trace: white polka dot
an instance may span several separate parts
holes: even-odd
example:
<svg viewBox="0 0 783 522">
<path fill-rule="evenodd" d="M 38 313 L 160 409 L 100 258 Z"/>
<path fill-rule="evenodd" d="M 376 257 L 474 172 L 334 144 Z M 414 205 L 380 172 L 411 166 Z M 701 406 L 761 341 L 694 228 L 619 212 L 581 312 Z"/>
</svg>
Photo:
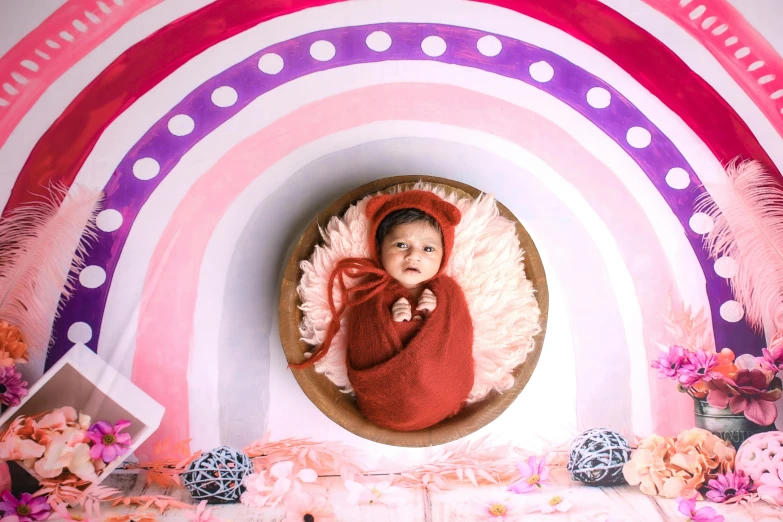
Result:
<svg viewBox="0 0 783 522">
<path fill-rule="evenodd" d="M 67 333 L 68 339 L 72 342 L 78 344 L 85 344 L 91 340 L 92 336 L 92 329 L 87 323 L 81 322 L 76 322 L 71 325 Z"/>
<path fill-rule="evenodd" d="M 389 34 L 383 31 L 375 31 L 369 35 L 366 39 L 366 45 L 372 50 L 378 52 L 383 52 L 389 49 L 392 43 L 392 40 Z"/>
<path fill-rule="evenodd" d="M 79 280 L 81 285 L 87 288 L 96 288 L 102 285 L 106 280 L 106 273 L 104 269 L 95 265 L 85 266 L 79 274 Z"/>
<path fill-rule="evenodd" d="M 738 302 L 733 300 L 729 300 L 720 306 L 720 314 L 722 318 L 728 322 L 735 323 L 741 320 L 744 316 L 744 311 L 742 307 Z"/>
<path fill-rule="evenodd" d="M 172 117 L 168 122 L 168 128 L 171 133 L 176 136 L 184 136 L 189 134 L 195 129 L 195 124 L 193 120 L 189 115 L 179 114 Z"/>
<path fill-rule="evenodd" d="M 529 72 L 532 78 L 537 81 L 542 83 L 550 81 L 554 75 L 554 70 L 551 65 L 544 61 L 540 61 L 530 65 Z"/>
<path fill-rule="evenodd" d="M 672 188 L 680 190 L 688 187 L 690 183 L 690 179 L 688 173 L 683 169 L 678 167 L 674 167 L 668 171 L 665 179 L 667 184 Z"/>
<path fill-rule="evenodd" d="M 628 144 L 635 148 L 639 149 L 647 147 L 651 142 L 651 135 L 649 131 L 641 127 L 633 127 L 628 130 L 626 137 Z"/>
<path fill-rule="evenodd" d="M 237 92 L 231 86 L 221 86 L 213 91 L 211 97 L 213 104 L 219 107 L 229 107 L 235 104 L 238 98 Z"/>
<path fill-rule="evenodd" d="M 116 230 L 123 224 L 123 218 L 120 212 L 114 209 L 106 209 L 99 213 L 96 218 L 96 224 L 99 229 L 105 232 L 111 232 Z"/>
<path fill-rule="evenodd" d="M 267 74 L 274 75 L 278 74 L 284 68 L 284 60 L 280 55 L 273 53 L 266 53 L 259 59 L 258 66 L 259 70 Z"/>
<path fill-rule="evenodd" d="M 500 40 L 496 37 L 492 35 L 486 35 L 479 39 L 477 43 L 477 48 L 481 54 L 485 56 L 492 57 L 497 56 L 501 52 L 502 48 L 502 44 Z"/>
<path fill-rule="evenodd" d="M 605 89 L 601 87 L 592 87 L 587 93 L 586 98 L 589 105 L 595 108 L 601 109 L 608 107 L 611 101 L 611 94 Z"/>
<path fill-rule="evenodd" d="M 447 48 L 447 45 L 444 39 L 438 36 L 428 36 L 421 42 L 421 47 L 425 54 L 431 57 L 438 57 L 444 54 Z"/>
<path fill-rule="evenodd" d="M 732 277 L 736 274 L 737 268 L 737 262 L 732 258 L 728 256 L 723 256 L 716 260 L 714 264 L 714 269 L 716 273 L 720 276 L 728 279 Z"/>
<path fill-rule="evenodd" d="M 148 180 L 157 176 L 160 171 L 160 167 L 157 161 L 151 158 L 143 158 L 136 161 L 133 166 L 133 172 L 134 176 L 141 180 Z"/>
<path fill-rule="evenodd" d="M 336 52 L 335 46 L 331 42 L 324 40 L 320 40 L 313 43 L 310 48 L 310 55 L 315 59 L 323 62 L 331 60 L 335 56 Z"/>
<path fill-rule="evenodd" d="M 701 234 L 705 234 L 709 232 L 713 227 L 714 223 L 711 217 L 704 213 L 696 213 L 689 219 L 689 225 L 692 230 L 697 233 Z"/>
</svg>

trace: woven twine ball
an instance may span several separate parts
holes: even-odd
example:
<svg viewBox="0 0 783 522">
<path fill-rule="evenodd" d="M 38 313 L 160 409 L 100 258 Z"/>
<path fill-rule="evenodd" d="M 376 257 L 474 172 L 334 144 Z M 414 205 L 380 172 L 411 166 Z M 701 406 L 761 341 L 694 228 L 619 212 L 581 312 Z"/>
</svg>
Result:
<svg viewBox="0 0 783 522">
<path fill-rule="evenodd" d="M 735 460 L 735 469 L 743 472 L 754 481 L 758 481 L 761 475 L 766 472 L 783 475 L 783 431 L 772 431 L 754 435 L 747 439 L 738 450 Z"/>
<path fill-rule="evenodd" d="M 573 480 L 592 486 L 606 486 L 619 484 L 625 482 L 622 470 L 623 466 L 630 458 L 632 451 L 627 440 L 621 434 L 605 429 L 597 428 L 588 430 L 575 439 L 571 446 L 567 468 L 570 472 Z"/>
<path fill-rule="evenodd" d="M 210 503 L 221 503 L 236 502 L 244 490 L 242 485 L 244 477 L 254 471 L 250 458 L 242 452 L 226 446 L 221 446 L 203 454 L 197 459 L 191 463 L 187 470 L 181 475 L 185 486 L 195 500 L 206 500 Z"/>
</svg>

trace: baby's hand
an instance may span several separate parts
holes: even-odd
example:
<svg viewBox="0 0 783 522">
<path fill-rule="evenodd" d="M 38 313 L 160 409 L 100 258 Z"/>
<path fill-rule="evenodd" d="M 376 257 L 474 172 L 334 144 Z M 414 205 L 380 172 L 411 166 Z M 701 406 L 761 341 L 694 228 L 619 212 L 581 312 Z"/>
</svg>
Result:
<svg viewBox="0 0 783 522">
<path fill-rule="evenodd" d="M 437 299 L 433 292 L 429 289 L 425 289 L 420 298 L 416 310 L 422 312 L 425 317 L 426 317 L 436 309 L 437 305 Z"/>
<path fill-rule="evenodd" d="M 412 316 L 411 308 L 410 304 L 407 299 L 403 297 L 399 299 L 393 304 L 392 309 L 393 320 L 396 322 L 410 321 Z"/>
</svg>

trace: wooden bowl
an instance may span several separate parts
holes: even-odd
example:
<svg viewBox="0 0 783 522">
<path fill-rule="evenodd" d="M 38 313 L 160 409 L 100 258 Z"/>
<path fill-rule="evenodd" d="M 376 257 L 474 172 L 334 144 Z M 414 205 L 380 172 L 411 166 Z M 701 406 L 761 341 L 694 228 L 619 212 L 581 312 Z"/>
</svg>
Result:
<svg viewBox="0 0 783 522">
<path fill-rule="evenodd" d="M 549 299 L 545 272 L 537 249 L 531 238 L 513 214 L 498 201 L 500 214 L 516 223 L 516 232 L 525 253 L 524 262 L 526 276 L 533 283 L 540 312 L 541 331 L 535 337 L 535 346 L 523 363 L 514 370 L 515 384 L 512 388 L 502 393 L 491 392 L 486 398 L 463 409 L 459 414 L 424 430 L 401 432 L 381 428 L 371 423 L 360 413 L 352 396 L 342 392 L 325 376 L 317 373 L 312 367 L 302 370 L 293 370 L 296 380 L 309 399 L 329 418 L 347 430 L 363 438 L 384 444 L 407 447 L 423 447 L 443 444 L 467 436 L 495 419 L 510 405 L 527 383 L 539 359 L 546 331 Z M 397 185 L 410 184 L 421 181 L 439 185 L 449 191 L 476 198 L 482 193 L 471 186 L 442 178 L 423 176 L 396 176 L 378 180 L 356 188 L 332 204 L 311 223 L 296 244 L 286 267 L 281 286 L 279 306 L 279 327 L 282 345 L 288 363 L 298 363 L 305 360 L 304 353 L 312 348 L 300 339 L 299 326 L 302 319 L 299 299 L 296 291 L 301 275 L 300 263 L 308 259 L 321 239 L 319 228 L 325 226 L 333 216 L 341 216 L 349 207 L 368 195 L 387 190 Z"/>
</svg>

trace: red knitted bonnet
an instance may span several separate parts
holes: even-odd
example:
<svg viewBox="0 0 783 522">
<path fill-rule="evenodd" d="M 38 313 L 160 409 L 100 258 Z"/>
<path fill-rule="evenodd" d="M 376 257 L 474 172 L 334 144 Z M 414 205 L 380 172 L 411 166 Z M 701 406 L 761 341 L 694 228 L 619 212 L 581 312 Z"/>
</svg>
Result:
<svg viewBox="0 0 783 522">
<path fill-rule="evenodd" d="M 392 195 L 384 194 L 373 197 L 367 204 L 365 212 L 370 221 L 370 258 L 379 263 L 381 258 L 375 239 L 378 228 L 385 217 L 395 211 L 408 208 L 414 208 L 426 213 L 434 218 L 440 226 L 443 239 L 444 249 L 443 257 L 438 274 L 446 267 L 454 242 L 454 229 L 461 219 L 461 213 L 457 207 L 447 202 L 432 192 L 420 190 L 409 190 Z"/>
</svg>

